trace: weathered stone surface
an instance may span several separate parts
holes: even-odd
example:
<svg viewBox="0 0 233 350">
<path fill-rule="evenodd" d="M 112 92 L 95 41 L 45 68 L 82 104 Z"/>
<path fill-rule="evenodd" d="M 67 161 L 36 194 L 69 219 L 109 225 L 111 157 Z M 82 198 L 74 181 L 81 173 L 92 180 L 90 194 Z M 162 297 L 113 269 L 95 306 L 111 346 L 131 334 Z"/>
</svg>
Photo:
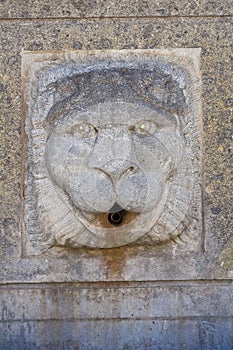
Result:
<svg viewBox="0 0 233 350">
<path fill-rule="evenodd" d="M 104 285 L 101 283 L 94 283 L 92 287 L 89 283 L 80 284 L 76 283 L 34 284 L 20 284 L 13 287 L 12 284 L 4 286 L 0 285 L 1 295 L 1 306 L 5 305 L 4 316 L 4 321 L 18 321 L 22 320 L 27 321 L 38 319 L 44 320 L 55 319 L 61 319 L 68 320 L 77 319 L 81 320 L 85 319 L 89 320 L 104 319 L 143 319 L 147 317 L 152 318 L 170 318 L 174 319 L 184 317 L 224 317 L 228 318 L 233 316 L 232 295 L 230 292 L 231 282 L 211 282 L 211 289 L 207 283 L 186 281 L 187 282 L 151 282 L 111 283 Z M 27 294 L 27 299 L 30 303 L 25 304 L 25 291 Z M 53 305 L 53 301 L 58 300 L 62 301 Z M 205 295 L 205 300 L 201 297 Z M 38 311 L 40 312 L 39 318 Z"/>
<path fill-rule="evenodd" d="M 2 344 L 4 349 L 16 350 L 20 349 L 31 350 L 49 349 L 53 350 L 62 349 L 101 350 L 116 349 L 139 350 L 150 349 L 169 350 L 174 349 L 191 350 L 211 348 L 211 349 L 232 350 L 232 321 L 226 318 L 220 319 L 204 318 L 198 319 L 171 319 L 165 320 L 161 319 L 129 320 L 106 320 L 89 321 L 85 320 L 81 321 L 77 320 L 59 320 L 39 321 L 35 320 L 26 322 L 3 323 L 2 327 L 4 336 L 8 335 Z"/>
<path fill-rule="evenodd" d="M 5 349 L 94 349 L 186 349 L 231 349 L 233 338 L 233 326 L 232 319 L 233 313 L 231 300 L 232 296 L 229 292 L 230 283 L 212 283 L 211 287 L 202 283 L 189 282 L 185 284 L 176 282 L 171 284 L 139 283 L 117 285 L 113 284 L 107 286 L 95 285 L 63 284 L 19 285 L 16 289 L 9 286 L 1 287 L 0 305 L 2 306 L 2 323 L 0 327 L 0 346 Z"/>
</svg>

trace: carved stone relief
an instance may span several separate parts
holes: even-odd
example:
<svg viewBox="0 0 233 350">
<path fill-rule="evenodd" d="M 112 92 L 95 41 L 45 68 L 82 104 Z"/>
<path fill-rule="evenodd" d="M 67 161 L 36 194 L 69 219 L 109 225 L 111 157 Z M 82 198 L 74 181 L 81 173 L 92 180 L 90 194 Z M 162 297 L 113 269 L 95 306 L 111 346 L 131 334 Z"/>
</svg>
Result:
<svg viewBox="0 0 233 350">
<path fill-rule="evenodd" d="M 200 123 L 201 112 L 200 99 L 199 49 L 155 50 L 89 52 L 23 53 L 24 98 L 27 106 L 26 111 L 25 128 L 28 139 L 25 169 L 25 197 L 24 208 L 26 247 L 33 246 L 40 250 L 55 246 L 112 248 L 128 244 L 140 240 L 140 244 L 155 244 L 175 239 L 184 233 L 195 236 L 200 233 L 201 224 Z"/>
</svg>

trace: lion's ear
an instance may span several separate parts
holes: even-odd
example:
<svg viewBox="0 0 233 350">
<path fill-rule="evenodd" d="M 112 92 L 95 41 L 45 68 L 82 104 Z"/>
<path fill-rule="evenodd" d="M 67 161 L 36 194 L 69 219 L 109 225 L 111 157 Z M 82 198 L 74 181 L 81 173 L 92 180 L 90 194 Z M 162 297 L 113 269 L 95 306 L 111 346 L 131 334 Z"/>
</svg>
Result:
<svg viewBox="0 0 233 350">
<path fill-rule="evenodd" d="M 71 78 L 66 78 L 64 79 L 60 79 L 55 82 L 48 85 L 47 88 L 48 93 L 49 91 L 53 93 L 54 95 L 54 101 L 55 103 L 59 101 L 63 100 L 75 93 L 77 94 L 80 91 L 79 84 Z"/>
</svg>

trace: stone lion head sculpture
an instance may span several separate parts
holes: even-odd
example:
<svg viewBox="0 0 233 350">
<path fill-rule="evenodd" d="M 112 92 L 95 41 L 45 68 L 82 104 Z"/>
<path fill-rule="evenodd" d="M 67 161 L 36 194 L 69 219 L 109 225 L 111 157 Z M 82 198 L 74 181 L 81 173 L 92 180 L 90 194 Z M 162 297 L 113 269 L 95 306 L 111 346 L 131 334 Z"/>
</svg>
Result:
<svg viewBox="0 0 233 350">
<path fill-rule="evenodd" d="M 189 212 L 193 182 L 192 150 L 189 146 L 191 137 L 185 128 L 189 121 L 189 84 L 187 74 L 178 66 L 157 61 L 138 62 L 130 59 L 130 61 L 97 62 L 64 72 L 65 66 L 59 68 L 63 73 L 56 77 L 53 66 L 48 68 L 41 81 L 41 91 L 37 95 L 32 111 L 36 115 L 33 121 L 33 129 L 37 131 L 32 139 L 33 152 L 30 160 L 33 164 L 31 174 L 32 184 L 28 191 L 28 197 L 33 193 L 39 225 L 44 234 L 44 240 L 47 244 L 69 246 L 76 248 L 81 246 L 107 248 L 125 245 L 147 236 L 154 242 L 162 242 L 179 235 L 183 228 Z M 53 80 L 46 82 L 45 77 L 53 74 Z"/>
</svg>

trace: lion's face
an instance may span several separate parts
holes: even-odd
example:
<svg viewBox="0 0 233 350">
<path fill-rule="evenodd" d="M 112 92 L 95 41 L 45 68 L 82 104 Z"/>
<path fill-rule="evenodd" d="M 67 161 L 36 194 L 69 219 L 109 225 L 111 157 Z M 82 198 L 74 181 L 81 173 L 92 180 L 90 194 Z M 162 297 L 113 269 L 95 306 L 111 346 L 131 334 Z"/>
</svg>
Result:
<svg viewBox="0 0 233 350">
<path fill-rule="evenodd" d="M 127 213 L 134 213 L 138 215 L 144 215 L 156 210 L 165 194 L 167 181 L 174 173 L 183 153 L 183 138 L 180 134 L 176 118 L 171 120 L 149 108 L 124 102 L 98 104 L 81 112 L 71 111 L 66 117 L 57 123 L 48 138 L 45 155 L 48 172 L 59 188 L 65 193 L 73 207 L 84 213 L 90 213 L 96 216 L 106 213 L 118 212 L 123 210 Z"/>
</svg>

